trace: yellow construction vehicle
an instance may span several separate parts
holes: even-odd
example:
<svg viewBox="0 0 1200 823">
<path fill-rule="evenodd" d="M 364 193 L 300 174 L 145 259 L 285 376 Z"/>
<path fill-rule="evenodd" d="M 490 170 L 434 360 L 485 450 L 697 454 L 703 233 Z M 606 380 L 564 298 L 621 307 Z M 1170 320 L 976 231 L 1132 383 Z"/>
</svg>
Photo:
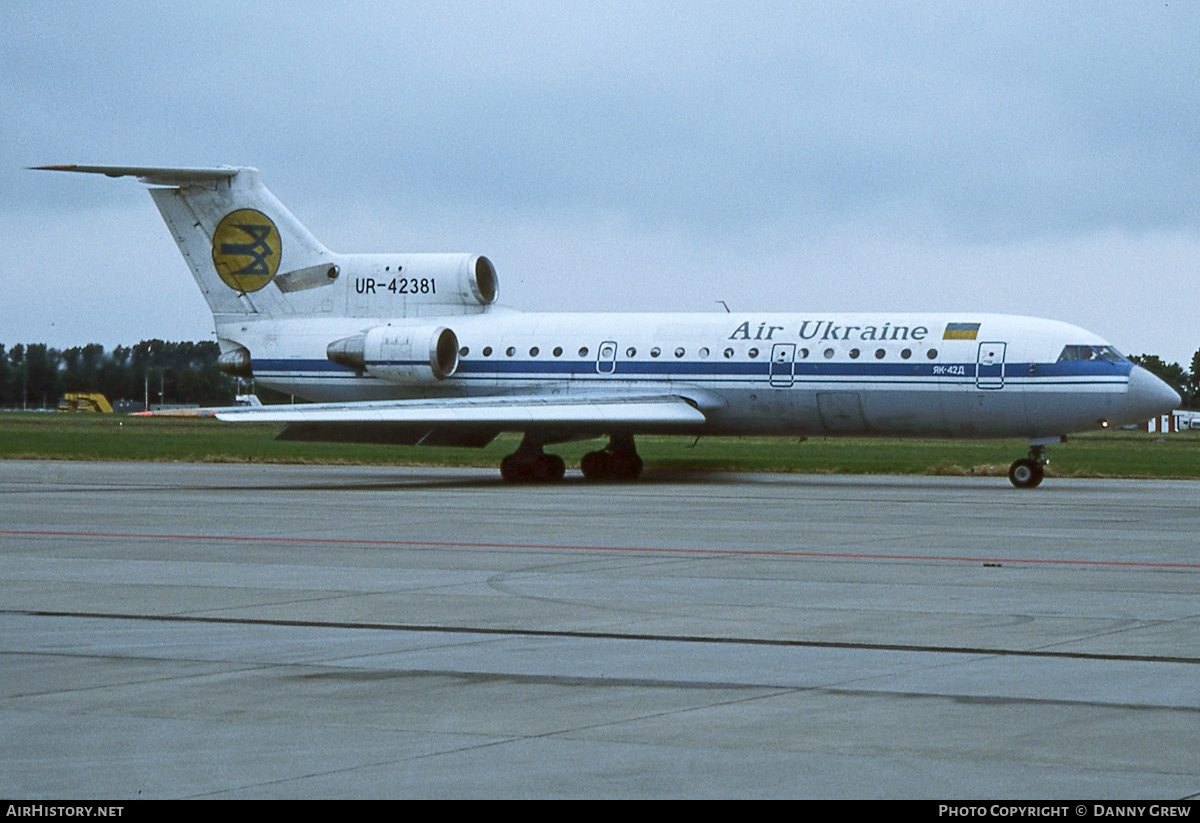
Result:
<svg viewBox="0 0 1200 823">
<path fill-rule="evenodd" d="M 106 397 L 102 394 L 96 393 L 66 393 L 58 405 L 58 410 L 66 412 L 93 412 L 112 413 L 113 409 Z"/>
</svg>

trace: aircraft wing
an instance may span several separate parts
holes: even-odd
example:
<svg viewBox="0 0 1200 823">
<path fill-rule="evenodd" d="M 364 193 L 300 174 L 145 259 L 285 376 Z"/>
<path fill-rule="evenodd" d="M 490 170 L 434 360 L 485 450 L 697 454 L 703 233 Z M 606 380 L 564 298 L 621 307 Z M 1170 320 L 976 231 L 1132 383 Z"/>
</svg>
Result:
<svg viewBox="0 0 1200 823">
<path fill-rule="evenodd" d="M 659 396 L 583 395 L 578 398 L 516 395 L 425 400 L 410 400 L 237 407 L 212 410 L 212 415 L 225 422 L 301 422 L 354 423 L 379 422 L 440 425 L 445 424 L 485 424 L 518 429 L 528 424 L 547 425 L 701 425 L 707 420 L 701 411 L 681 396 Z"/>
<path fill-rule="evenodd" d="M 700 429 L 707 421 L 704 412 L 683 396 L 670 395 L 587 394 L 573 396 L 519 395 L 262 406 L 246 406 L 153 412 L 153 416 L 210 416 L 226 422 L 268 422 L 288 424 L 278 437 L 285 440 L 469 446 L 482 447 L 504 431 L 542 431 L 557 440 L 608 433 L 615 429 L 674 432 Z"/>
</svg>

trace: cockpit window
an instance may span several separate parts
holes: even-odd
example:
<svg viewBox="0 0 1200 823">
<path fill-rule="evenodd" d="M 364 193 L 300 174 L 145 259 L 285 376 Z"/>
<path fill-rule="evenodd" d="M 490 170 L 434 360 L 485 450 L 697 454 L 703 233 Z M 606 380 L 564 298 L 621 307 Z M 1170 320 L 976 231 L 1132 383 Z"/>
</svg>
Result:
<svg viewBox="0 0 1200 823">
<path fill-rule="evenodd" d="M 1072 345 L 1066 345 L 1059 356 L 1058 361 L 1096 361 L 1101 360 L 1114 363 L 1128 359 L 1114 348 L 1110 346 Z"/>
</svg>

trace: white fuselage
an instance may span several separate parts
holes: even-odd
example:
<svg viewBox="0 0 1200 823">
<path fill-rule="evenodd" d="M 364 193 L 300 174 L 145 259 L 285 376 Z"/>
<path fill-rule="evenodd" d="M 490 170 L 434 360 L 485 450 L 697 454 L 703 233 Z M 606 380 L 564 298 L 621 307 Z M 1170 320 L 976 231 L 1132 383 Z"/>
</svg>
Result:
<svg viewBox="0 0 1200 823">
<path fill-rule="evenodd" d="M 378 318 L 280 319 L 248 323 L 244 317 L 218 325 L 219 336 L 253 351 L 253 371 L 261 384 L 314 401 L 340 402 L 413 398 L 514 395 L 514 402 L 529 395 L 569 398 L 585 394 L 672 394 L 685 397 L 706 414 L 705 434 L 822 435 L 868 435 L 966 438 L 1055 436 L 1144 420 L 1172 401 L 1175 393 L 1125 358 L 1059 359 L 1066 346 L 1107 348 L 1097 335 L 1067 323 L 1026 317 L 975 313 L 799 314 L 543 314 L 493 310 L 478 314 L 421 318 L 423 324 L 452 328 L 460 347 L 452 376 L 413 381 L 408 376 L 429 366 L 422 357 L 368 359 L 360 370 L 330 362 L 326 350 L 329 342 L 389 323 Z M 654 429 L 697 432 L 695 425 Z M 408 318 L 393 321 L 397 327 L 415 322 Z"/>
</svg>

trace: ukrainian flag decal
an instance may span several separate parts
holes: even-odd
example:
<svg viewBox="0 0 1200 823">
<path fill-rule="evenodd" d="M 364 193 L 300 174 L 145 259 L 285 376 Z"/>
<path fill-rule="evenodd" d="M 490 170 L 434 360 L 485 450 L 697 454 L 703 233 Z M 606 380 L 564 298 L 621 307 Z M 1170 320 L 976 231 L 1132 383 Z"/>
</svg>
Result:
<svg viewBox="0 0 1200 823">
<path fill-rule="evenodd" d="M 948 323 L 943 335 L 943 340 L 953 340 L 957 339 L 966 340 L 973 340 L 977 339 L 978 333 L 980 327 L 980 323 Z"/>
<path fill-rule="evenodd" d="M 281 259 L 281 239 L 275 224 L 265 214 L 253 209 L 240 209 L 225 216 L 218 225 L 212 240 L 212 255 L 215 268 L 224 283 L 239 292 L 254 292 L 266 286 L 277 272 Z"/>
</svg>

